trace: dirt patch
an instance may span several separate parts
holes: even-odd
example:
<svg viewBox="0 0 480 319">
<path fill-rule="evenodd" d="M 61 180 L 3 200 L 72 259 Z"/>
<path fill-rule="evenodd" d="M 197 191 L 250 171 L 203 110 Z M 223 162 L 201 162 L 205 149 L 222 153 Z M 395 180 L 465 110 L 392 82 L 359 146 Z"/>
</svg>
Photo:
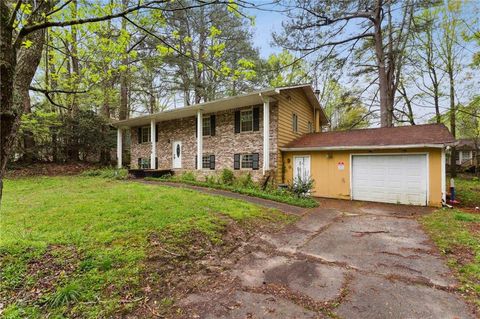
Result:
<svg viewBox="0 0 480 319">
<path fill-rule="evenodd" d="M 470 223 L 472 224 L 468 225 L 469 230 L 477 237 L 480 236 L 480 223 Z"/>
<path fill-rule="evenodd" d="M 27 263 L 25 272 L 23 276 L 22 284 L 8 291 L 8 296 L 6 296 L 6 304 L 10 304 L 20 300 L 28 304 L 33 303 L 43 303 L 48 301 L 44 298 L 58 287 L 62 280 L 68 277 L 77 270 L 80 258 L 78 252 L 75 247 L 71 246 L 51 245 L 46 250 L 46 252 L 39 257 L 31 260 Z"/>
<path fill-rule="evenodd" d="M 7 178 L 19 178 L 23 177 L 44 176 L 72 175 L 76 175 L 84 171 L 91 169 L 99 168 L 99 165 L 88 163 L 80 162 L 78 163 L 61 164 L 51 163 L 36 163 L 30 164 L 23 166 L 17 166 L 12 168 L 8 170 L 6 174 Z"/>
<path fill-rule="evenodd" d="M 460 207 L 459 209 L 464 212 L 472 214 L 480 214 L 480 209 L 469 207 Z"/>
<path fill-rule="evenodd" d="M 461 245 L 455 245 L 449 250 L 448 254 L 456 260 L 459 265 L 463 266 L 471 263 L 474 262 L 475 256 L 475 252 L 470 247 Z"/>
<path fill-rule="evenodd" d="M 266 227 L 261 223 L 254 228 L 251 224 L 240 225 L 229 219 L 223 230 L 220 240 L 213 240 L 204 234 L 197 231 L 192 231 L 180 239 L 176 236 L 168 232 L 153 234 L 149 237 L 150 246 L 147 259 L 145 263 L 142 282 L 142 301 L 134 311 L 129 313 L 127 317 L 132 318 L 148 318 L 155 317 L 184 318 L 188 312 L 188 308 L 176 302 L 195 295 L 204 296 L 212 292 L 225 291 L 233 291 L 239 288 L 239 282 L 228 272 L 238 261 L 242 257 L 255 249 L 249 242 L 252 236 Z"/>
</svg>

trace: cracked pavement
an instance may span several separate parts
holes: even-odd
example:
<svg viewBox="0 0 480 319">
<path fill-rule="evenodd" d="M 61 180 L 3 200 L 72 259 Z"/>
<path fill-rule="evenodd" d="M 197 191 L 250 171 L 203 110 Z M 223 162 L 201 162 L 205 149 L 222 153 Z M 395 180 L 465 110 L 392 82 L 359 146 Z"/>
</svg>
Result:
<svg viewBox="0 0 480 319">
<path fill-rule="evenodd" d="M 439 253 L 416 220 L 416 216 L 428 212 L 429 208 L 330 200 L 322 200 L 319 208 L 305 210 L 298 221 L 275 233 L 261 234 L 242 248 L 244 252 L 239 259 L 231 263 L 219 277 L 223 284 L 205 294 L 192 294 L 179 302 L 193 318 L 416 318 L 474 318 L 474 314 L 459 294 L 457 281 L 446 265 L 446 261 Z"/>
</svg>

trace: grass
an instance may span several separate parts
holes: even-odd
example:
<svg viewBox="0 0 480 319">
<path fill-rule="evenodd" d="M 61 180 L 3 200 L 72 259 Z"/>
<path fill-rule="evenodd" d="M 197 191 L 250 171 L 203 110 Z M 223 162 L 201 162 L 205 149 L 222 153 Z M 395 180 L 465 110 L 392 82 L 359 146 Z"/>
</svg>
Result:
<svg viewBox="0 0 480 319">
<path fill-rule="evenodd" d="M 431 237 L 442 252 L 448 259 L 449 266 L 454 269 L 461 284 L 461 289 L 478 308 L 480 310 L 480 214 L 467 213 L 457 209 L 440 209 L 429 215 L 422 217 L 422 222 Z"/>
<path fill-rule="evenodd" d="M 461 206 L 472 207 L 480 207 L 480 180 L 477 178 L 470 179 L 460 178 L 455 178 L 455 184 L 458 200 L 459 198 Z"/>
<path fill-rule="evenodd" d="M 84 176 L 69 177 L 43 177 L 6 180 L 0 218 L 0 297 L 5 308 L 2 314 L 3 318 L 62 318 L 67 317 L 94 318 L 115 316 L 139 292 L 144 264 L 149 245 L 149 236 L 156 233 L 170 233 L 180 241 L 185 240 L 192 231 L 199 232 L 214 243 L 220 243 L 225 225 L 225 217 L 241 224 L 259 220 L 282 219 L 282 215 L 242 201 L 206 195 L 194 191 L 151 185 L 118 181 L 107 178 Z"/>
<path fill-rule="evenodd" d="M 310 208 L 317 207 L 318 203 L 315 199 L 308 197 L 299 197 L 288 191 L 272 189 L 263 190 L 258 187 L 253 185 L 243 186 L 235 184 L 231 185 L 210 181 L 200 181 L 196 180 L 195 176 L 188 173 L 180 176 L 179 177 L 173 176 L 165 178 L 145 178 L 145 180 L 154 181 L 164 181 L 188 184 L 189 185 L 225 190 L 250 196 L 279 202 L 301 207 Z"/>
</svg>

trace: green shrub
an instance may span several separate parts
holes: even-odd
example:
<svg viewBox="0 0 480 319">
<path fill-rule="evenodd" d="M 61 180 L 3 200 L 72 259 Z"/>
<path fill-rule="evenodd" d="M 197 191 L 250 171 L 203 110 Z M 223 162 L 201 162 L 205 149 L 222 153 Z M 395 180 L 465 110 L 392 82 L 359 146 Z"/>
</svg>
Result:
<svg viewBox="0 0 480 319">
<path fill-rule="evenodd" d="M 165 174 L 160 177 L 158 177 L 158 179 L 165 180 L 169 180 L 174 177 L 173 176 L 173 175 L 169 173 L 168 173 L 166 174 Z"/>
<path fill-rule="evenodd" d="M 257 184 L 256 186 L 255 182 L 254 182 L 250 173 L 246 173 L 248 174 L 243 174 L 237 177 L 235 185 L 245 188 L 256 188 Z"/>
<path fill-rule="evenodd" d="M 48 298 L 48 303 L 51 307 L 55 307 L 64 306 L 69 304 L 73 302 L 77 302 L 80 296 L 80 288 L 78 284 L 75 283 L 71 283 L 59 288 L 55 293 Z"/>
<path fill-rule="evenodd" d="M 221 175 L 221 183 L 225 184 L 226 185 L 231 185 L 233 184 L 235 180 L 235 176 L 233 171 L 228 169 L 223 169 Z"/>
<path fill-rule="evenodd" d="M 88 170 L 81 173 L 81 176 L 96 177 L 115 179 L 126 179 L 128 175 L 128 171 L 127 169 L 105 168 L 101 168 L 103 169 L 98 169 Z"/>
<path fill-rule="evenodd" d="M 181 176 L 180 179 L 183 181 L 196 181 L 196 177 L 194 173 L 190 171 L 186 171 L 188 172 L 184 172 Z"/>
<path fill-rule="evenodd" d="M 217 180 L 215 175 L 208 175 L 206 176 L 205 177 L 205 182 L 210 185 L 217 184 Z"/>
<path fill-rule="evenodd" d="M 303 179 L 299 177 L 298 177 L 296 181 L 294 182 L 290 188 L 291 192 L 298 197 L 305 197 L 310 193 L 313 188 L 314 182 L 314 180 L 310 177 Z"/>
</svg>

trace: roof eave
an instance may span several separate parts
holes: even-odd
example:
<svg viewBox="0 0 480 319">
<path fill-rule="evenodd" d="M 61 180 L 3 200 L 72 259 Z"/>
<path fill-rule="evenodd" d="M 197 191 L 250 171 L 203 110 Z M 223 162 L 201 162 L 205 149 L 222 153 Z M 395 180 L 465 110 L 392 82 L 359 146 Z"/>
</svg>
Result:
<svg viewBox="0 0 480 319">
<path fill-rule="evenodd" d="M 348 146 L 341 146 L 319 147 L 290 147 L 280 148 L 281 151 L 297 152 L 306 151 L 329 151 L 352 150 L 368 150 L 373 149 L 377 150 L 382 149 L 396 149 L 400 148 L 404 149 L 419 148 L 445 148 L 450 143 L 433 143 L 429 144 L 418 144 L 396 145 L 370 145 Z"/>
</svg>

